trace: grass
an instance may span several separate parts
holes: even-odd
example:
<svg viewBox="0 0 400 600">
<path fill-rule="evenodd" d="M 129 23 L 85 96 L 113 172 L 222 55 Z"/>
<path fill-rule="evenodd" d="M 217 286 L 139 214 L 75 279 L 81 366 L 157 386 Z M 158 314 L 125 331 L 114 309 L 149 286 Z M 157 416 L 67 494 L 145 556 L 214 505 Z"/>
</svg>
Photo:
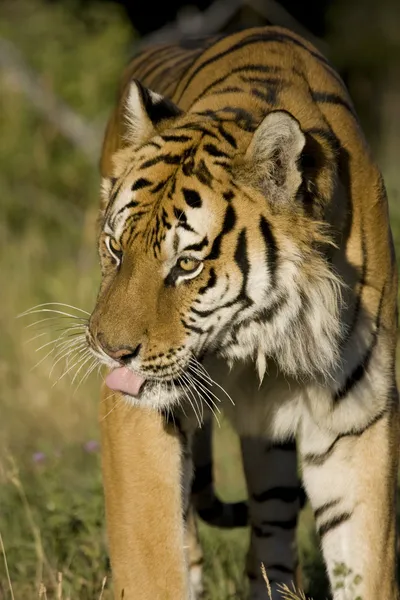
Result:
<svg viewBox="0 0 400 600">
<path fill-rule="evenodd" d="M 99 459 L 97 412 L 99 380 L 93 375 L 76 390 L 66 376 L 58 381 L 59 369 L 49 379 L 50 357 L 40 362 L 43 353 L 34 349 L 50 340 L 45 334 L 49 320 L 43 329 L 25 327 L 33 322 L 14 317 L 33 305 L 57 300 L 90 310 L 93 304 L 99 279 L 95 238 L 99 177 L 96 168 L 41 115 L 36 112 L 29 100 L 19 92 L 14 80 L 0 70 L 0 187 L 1 191 L 0 250 L 1 303 L 0 324 L 0 547 L 3 558 L 0 568 L 0 598 L 29 600 L 40 597 L 51 599 L 110 600 L 112 588 L 106 546 Z M 90 9 L 73 1 L 62 4 L 33 0 L 4 0 L 0 5 L 0 35 L 12 41 L 37 73 L 42 84 L 56 94 L 96 127 L 102 127 L 113 102 L 117 81 L 130 50 L 133 35 L 117 8 L 102 2 Z M 205 576 L 209 599 L 245 598 L 246 588 L 243 573 L 248 530 L 218 531 L 201 524 L 200 531 L 205 551 Z M 243 498 L 245 491 L 237 440 L 224 422 L 216 435 L 217 483 L 221 496 L 230 500 Z M 298 536 L 306 592 L 316 600 L 323 600 L 328 592 L 309 507 L 302 512 Z M 394 198 L 400 184 L 393 165 L 386 165 L 391 174 L 390 185 Z M 400 246 L 400 214 L 394 210 L 393 217 L 396 244 Z"/>
</svg>

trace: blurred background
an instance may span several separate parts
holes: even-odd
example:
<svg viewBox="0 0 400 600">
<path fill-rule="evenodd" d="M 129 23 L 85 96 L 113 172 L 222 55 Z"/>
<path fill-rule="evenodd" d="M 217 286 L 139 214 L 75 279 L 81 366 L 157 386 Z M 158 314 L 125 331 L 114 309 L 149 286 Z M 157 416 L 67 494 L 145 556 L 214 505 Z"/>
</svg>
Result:
<svg viewBox="0 0 400 600">
<path fill-rule="evenodd" d="M 143 45 L 270 23 L 289 27 L 314 42 L 331 60 L 347 83 L 374 153 L 384 173 L 390 201 L 391 219 L 397 252 L 400 246 L 400 176 L 399 161 L 400 131 L 400 3 L 396 0 L 202 0 L 189 4 L 184 0 L 134 2 L 89 0 L 0 0 L 0 403 L 0 599 L 66 598 L 87 600 L 111 598 L 112 584 L 106 550 L 100 473 L 97 411 L 99 380 L 95 373 L 85 379 L 86 365 L 73 383 L 58 364 L 49 377 L 54 358 L 46 344 L 58 334 L 60 320 L 41 321 L 52 313 L 34 313 L 28 318 L 15 318 L 28 308 L 47 302 L 63 302 L 90 312 L 99 280 L 95 233 L 99 184 L 98 159 L 105 123 L 115 98 L 117 82 L 124 65 Z M 206 550 L 206 582 L 209 599 L 245 598 L 243 563 L 248 531 L 221 532 L 202 526 L 201 533 Z M 216 434 L 216 477 L 221 497 L 232 500 L 245 495 L 236 439 L 224 422 Z M 326 599 L 326 584 L 309 507 L 304 508 L 299 527 L 299 543 L 305 590 L 316 600 Z M 75 316 L 84 315 L 77 309 L 64 309 Z"/>
</svg>

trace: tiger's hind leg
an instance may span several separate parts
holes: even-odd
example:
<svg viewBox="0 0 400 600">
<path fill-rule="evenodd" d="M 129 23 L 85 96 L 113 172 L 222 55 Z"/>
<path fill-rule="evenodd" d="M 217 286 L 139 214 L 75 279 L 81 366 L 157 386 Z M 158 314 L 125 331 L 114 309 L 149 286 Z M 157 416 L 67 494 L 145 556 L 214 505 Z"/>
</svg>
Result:
<svg viewBox="0 0 400 600">
<path fill-rule="evenodd" d="M 204 598 L 203 573 L 203 553 L 200 543 L 197 525 L 197 515 L 208 524 L 221 528 L 228 528 L 245 527 L 248 523 L 248 507 L 245 501 L 233 503 L 222 502 L 216 493 L 213 476 L 212 419 L 208 418 L 204 422 L 201 429 L 196 429 L 192 436 L 192 444 L 190 449 L 186 449 L 186 456 L 187 462 L 184 477 L 186 481 L 183 488 L 187 491 L 185 501 L 187 506 L 186 523 L 186 543 L 188 560 L 189 574 L 193 599 Z M 189 499 L 187 486 L 191 473 L 191 459 L 193 463 L 193 479 Z"/>
<path fill-rule="evenodd" d="M 395 551 L 396 479 L 398 459 L 399 435 L 397 392 L 387 402 L 383 411 L 372 417 L 360 428 L 348 433 L 333 434 L 319 419 L 317 424 L 310 414 L 303 418 L 302 433 L 300 437 L 300 449 L 303 465 L 303 478 L 309 498 L 313 507 L 332 590 L 334 600 L 398 600 L 395 570 Z M 357 402 L 357 397 L 345 397 L 337 402 Z M 351 415 L 349 403 L 346 415 L 347 423 Z M 333 409 L 333 413 L 341 408 L 338 403 Z M 364 399 L 364 406 L 367 406 L 368 397 Z"/>
<path fill-rule="evenodd" d="M 279 444 L 272 445 L 266 438 L 241 437 L 241 442 L 243 461 L 249 496 L 249 515 L 251 527 L 251 539 L 247 562 L 247 572 L 250 582 L 250 600 L 266 600 L 266 585 L 261 573 L 261 563 L 264 564 L 271 587 L 273 600 L 279 600 L 281 596 L 278 591 L 279 584 L 291 585 L 296 579 L 297 558 L 295 538 L 297 521 L 300 505 L 300 488 L 298 475 L 295 443 Z"/>
</svg>

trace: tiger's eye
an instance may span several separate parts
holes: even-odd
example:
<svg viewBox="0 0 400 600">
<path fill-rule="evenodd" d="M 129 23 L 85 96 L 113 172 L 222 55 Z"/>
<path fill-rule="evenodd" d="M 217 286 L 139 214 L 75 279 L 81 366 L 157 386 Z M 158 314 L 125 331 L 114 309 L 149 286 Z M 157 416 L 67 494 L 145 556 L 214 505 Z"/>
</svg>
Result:
<svg viewBox="0 0 400 600">
<path fill-rule="evenodd" d="M 107 236 L 106 239 L 106 244 L 109 251 L 114 260 L 117 264 L 120 264 L 122 260 L 123 253 L 121 245 L 113 238 L 111 236 Z"/>
<path fill-rule="evenodd" d="M 110 236 L 109 241 L 110 247 L 113 252 L 117 253 L 121 252 L 121 248 L 119 244 L 116 241 L 116 240 L 111 237 Z"/>
<path fill-rule="evenodd" d="M 177 266 L 183 271 L 187 272 L 191 272 L 197 269 L 200 264 L 201 261 L 197 259 L 189 257 L 182 257 L 177 261 Z"/>
</svg>

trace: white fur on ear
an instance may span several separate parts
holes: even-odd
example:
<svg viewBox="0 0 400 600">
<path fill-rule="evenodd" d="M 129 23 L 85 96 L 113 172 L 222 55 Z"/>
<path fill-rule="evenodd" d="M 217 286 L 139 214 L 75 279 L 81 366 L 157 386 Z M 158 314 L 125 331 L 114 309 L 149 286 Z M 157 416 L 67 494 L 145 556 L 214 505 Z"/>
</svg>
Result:
<svg viewBox="0 0 400 600">
<path fill-rule="evenodd" d="M 145 105 L 143 95 L 140 84 L 137 81 L 133 80 L 130 85 L 125 104 L 125 118 L 128 129 L 127 139 L 132 143 L 137 144 L 149 138 L 154 130 L 153 126 L 145 108 Z M 158 98 L 156 99 L 161 101 L 162 97 L 152 92 Z"/>
<path fill-rule="evenodd" d="M 260 183 L 267 189 L 274 188 L 274 194 L 278 199 L 289 199 L 297 190 L 301 183 L 301 174 L 298 167 L 297 162 L 304 147 L 306 140 L 298 121 L 286 111 L 273 111 L 266 116 L 256 130 L 246 153 L 246 158 L 252 161 L 261 179 Z"/>
<path fill-rule="evenodd" d="M 132 80 L 128 92 L 125 104 L 125 116 L 128 129 L 128 141 L 135 144 L 143 143 L 156 133 L 157 128 L 162 121 L 176 117 L 181 114 L 181 110 L 172 102 L 168 99 L 142 86 L 140 82 L 136 80 Z"/>
</svg>

